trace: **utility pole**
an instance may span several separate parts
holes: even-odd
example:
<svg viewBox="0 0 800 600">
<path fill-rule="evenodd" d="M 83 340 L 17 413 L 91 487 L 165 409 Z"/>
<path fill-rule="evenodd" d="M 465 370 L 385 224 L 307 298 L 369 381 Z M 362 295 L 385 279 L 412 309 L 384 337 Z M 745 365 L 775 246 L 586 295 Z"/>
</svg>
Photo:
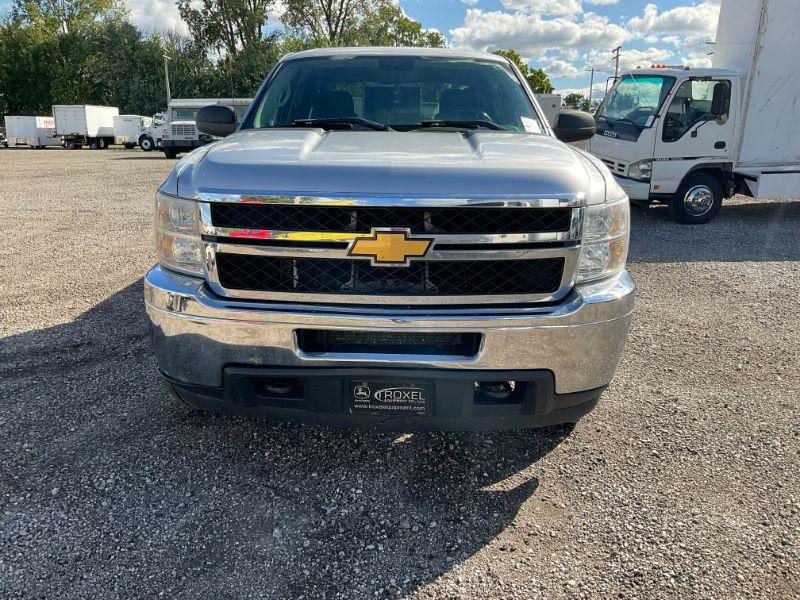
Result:
<svg viewBox="0 0 800 600">
<path fill-rule="evenodd" d="M 594 65 L 589 69 L 585 69 L 586 72 L 590 72 L 590 83 L 588 97 L 588 112 L 591 112 L 592 108 L 593 83 L 595 71 L 595 67 Z"/>
<path fill-rule="evenodd" d="M 617 46 L 612 52 L 612 59 L 615 63 L 615 72 L 614 79 L 615 83 L 619 76 L 619 66 L 620 54 L 621 46 Z"/>
<path fill-rule="evenodd" d="M 171 102 L 171 95 L 169 75 L 168 64 L 171 58 L 167 53 L 164 53 L 163 57 L 164 61 L 165 77 L 166 85 L 167 105 Z"/>
</svg>

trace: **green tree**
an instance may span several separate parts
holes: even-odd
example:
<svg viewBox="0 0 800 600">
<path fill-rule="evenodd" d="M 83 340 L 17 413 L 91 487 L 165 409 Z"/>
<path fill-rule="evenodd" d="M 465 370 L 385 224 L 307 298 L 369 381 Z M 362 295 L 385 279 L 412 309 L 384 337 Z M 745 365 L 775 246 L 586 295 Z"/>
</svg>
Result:
<svg viewBox="0 0 800 600">
<path fill-rule="evenodd" d="M 528 83 L 534 93 L 539 94 L 551 94 L 555 89 L 546 73 L 542 69 L 530 67 L 513 48 L 508 50 L 498 50 L 493 53 L 505 57 L 514 63 Z"/>
<path fill-rule="evenodd" d="M 580 93 L 574 92 L 569 94 L 568 94 L 563 98 L 563 102 L 565 105 L 573 107 L 579 110 L 588 111 L 590 110 L 588 98 Z"/>
<path fill-rule="evenodd" d="M 446 39 L 437 31 L 423 29 L 420 23 L 407 17 L 399 6 L 391 0 L 284 0 L 286 10 L 281 18 L 291 33 L 315 46 L 363 46 L 367 45 L 386 46 L 424 46 L 441 47 L 446 45 Z"/>
<path fill-rule="evenodd" d="M 376 10 L 367 13 L 359 27 L 349 38 L 348 44 L 363 46 L 446 47 L 446 40 L 442 34 L 435 30 L 427 30 L 423 28 L 421 23 L 407 17 L 399 6 L 390 3 L 379 5 Z"/>
<path fill-rule="evenodd" d="M 268 19 L 274 7 L 274 0 L 178 0 L 178 8 L 181 16 L 188 26 L 195 41 L 210 48 L 223 51 L 229 55 L 234 55 L 263 41 L 262 30 L 266 27 Z"/>
</svg>

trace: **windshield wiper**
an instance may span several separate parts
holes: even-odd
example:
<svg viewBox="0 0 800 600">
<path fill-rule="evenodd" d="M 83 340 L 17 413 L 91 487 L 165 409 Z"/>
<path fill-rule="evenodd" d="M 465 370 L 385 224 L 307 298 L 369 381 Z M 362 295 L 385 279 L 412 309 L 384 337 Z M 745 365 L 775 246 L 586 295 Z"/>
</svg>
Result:
<svg viewBox="0 0 800 600">
<path fill-rule="evenodd" d="M 614 123 L 626 122 L 629 123 L 638 129 L 642 129 L 644 128 L 627 117 L 615 118 L 612 119 L 606 116 L 607 123 L 608 122 L 613 126 Z"/>
<path fill-rule="evenodd" d="M 461 128 L 476 129 L 481 127 L 492 130 L 507 130 L 506 128 L 489 121 L 483 120 L 426 120 L 428 121 L 423 121 L 416 126 L 422 128 L 433 128 L 442 127 Z"/>
<path fill-rule="evenodd" d="M 395 131 L 387 125 L 373 121 L 357 117 L 337 117 L 335 118 L 301 119 L 293 121 L 290 126 L 294 127 L 317 127 L 326 128 L 326 126 L 347 125 L 359 125 L 377 131 Z"/>
</svg>

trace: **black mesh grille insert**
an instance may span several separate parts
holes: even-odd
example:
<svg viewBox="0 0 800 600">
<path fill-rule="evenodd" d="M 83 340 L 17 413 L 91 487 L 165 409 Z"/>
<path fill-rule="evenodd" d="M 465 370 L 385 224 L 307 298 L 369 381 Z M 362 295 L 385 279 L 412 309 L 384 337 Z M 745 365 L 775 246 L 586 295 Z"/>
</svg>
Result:
<svg viewBox="0 0 800 600">
<path fill-rule="evenodd" d="M 430 261 L 413 263 L 408 267 L 390 268 L 373 266 L 366 260 L 294 258 L 218 253 L 216 258 L 220 282 L 223 287 L 232 290 L 321 294 L 383 295 L 413 296 L 506 295 L 552 293 L 559 289 L 565 260 L 559 257 L 529 260 L 450 261 L 444 262 Z"/>
<path fill-rule="evenodd" d="M 555 232 L 568 231 L 570 226 L 571 208 L 428 208 L 406 207 L 332 207 L 235 203 L 211 203 L 212 223 L 217 227 L 295 231 L 351 232 L 368 233 L 373 227 L 387 227 L 410 228 L 413 233 L 468 234 Z"/>
</svg>

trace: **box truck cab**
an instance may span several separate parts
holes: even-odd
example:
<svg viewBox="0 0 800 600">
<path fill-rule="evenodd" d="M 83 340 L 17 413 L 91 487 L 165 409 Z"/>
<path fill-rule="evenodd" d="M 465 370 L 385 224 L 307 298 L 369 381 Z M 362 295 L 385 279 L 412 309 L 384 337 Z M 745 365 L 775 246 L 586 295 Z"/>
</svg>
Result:
<svg viewBox="0 0 800 600">
<path fill-rule="evenodd" d="M 153 115 L 149 124 L 140 130 L 138 140 L 138 144 L 144 151 L 149 152 L 156 148 L 161 147 L 162 140 L 166 124 L 166 113 L 160 112 Z"/>
<path fill-rule="evenodd" d="M 204 133 L 198 133 L 196 126 L 196 116 L 198 111 L 205 106 L 218 104 L 227 106 L 233 109 L 239 120 L 243 117 L 253 99 L 245 98 L 205 99 L 177 99 L 170 101 L 167 113 L 167 119 L 162 138 L 162 148 L 167 158 L 175 158 L 178 154 L 190 151 L 195 148 L 206 144 L 217 138 Z"/>
<path fill-rule="evenodd" d="M 706 223 L 719 212 L 723 199 L 739 192 L 757 198 L 796 198 L 800 184 L 800 137 L 795 102 L 800 93 L 800 81 L 786 66 L 800 62 L 800 30 L 794 0 L 764 0 L 760 3 L 744 3 L 727 0 L 722 6 L 713 69 L 657 66 L 635 69 L 619 77 L 596 113 L 597 130 L 589 149 L 608 166 L 633 202 L 648 203 L 655 200 L 667 203 L 675 219 L 684 223 Z"/>
</svg>

